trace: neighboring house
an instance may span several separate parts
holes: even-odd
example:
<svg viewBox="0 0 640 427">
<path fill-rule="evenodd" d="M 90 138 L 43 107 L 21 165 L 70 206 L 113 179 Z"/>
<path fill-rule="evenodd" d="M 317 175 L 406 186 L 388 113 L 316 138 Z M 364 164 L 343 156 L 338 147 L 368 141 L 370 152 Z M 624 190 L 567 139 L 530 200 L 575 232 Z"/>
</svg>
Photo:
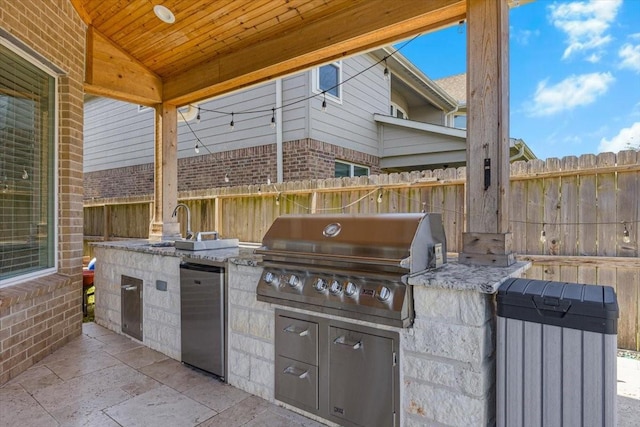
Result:
<svg viewBox="0 0 640 427">
<path fill-rule="evenodd" d="M 434 82 L 399 53 L 388 48 L 349 58 L 192 106 L 181 109 L 178 142 L 179 171 L 178 190 L 190 190 L 221 186 L 365 175 L 387 172 L 464 166 L 466 153 L 466 90 Z M 88 97 L 85 102 L 84 199 L 153 194 L 154 148 L 154 115 L 152 109 L 105 98 Z M 455 76 L 466 86 L 466 75 Z M 527 149 L 528 158 L 536 157 Z"/>
</svg>

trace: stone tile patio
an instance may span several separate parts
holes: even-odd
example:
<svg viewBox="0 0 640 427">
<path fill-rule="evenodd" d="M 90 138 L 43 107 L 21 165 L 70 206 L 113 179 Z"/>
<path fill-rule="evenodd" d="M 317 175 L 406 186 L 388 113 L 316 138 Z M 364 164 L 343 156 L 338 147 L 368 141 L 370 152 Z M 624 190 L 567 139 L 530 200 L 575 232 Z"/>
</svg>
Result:
<svg viewBox="0 0 640 427">
<path fill-rule="evenodd" d="M 60 349 L 0 388 L 0 426 L 42 427 L 51 426 L 80 426 L 103 427 L 121 426 L 224 427 L 259 427 L 321 427 L 322 424 L 299 415 L 184 366 L 180 363 L 127 338 L 92 323 L 84 323 L 82 336 Z M 637 426 L 640 419 L 640 359 L 618 357 L 618 427 Z"/>
<path fill-rule="evenodd" d="M 323 425 L 221 382 L 214 378 L 184 366 L 180 363 L 125 337 L 92 323 L 84 323 L 82 336 L 60 349 L 0 388 L 0 426 L 15 427 L 78 426 L 105 427 L 119 426 L 186 427 L 234 427 L 238 426 L 319 427 Z"/>
</svg>

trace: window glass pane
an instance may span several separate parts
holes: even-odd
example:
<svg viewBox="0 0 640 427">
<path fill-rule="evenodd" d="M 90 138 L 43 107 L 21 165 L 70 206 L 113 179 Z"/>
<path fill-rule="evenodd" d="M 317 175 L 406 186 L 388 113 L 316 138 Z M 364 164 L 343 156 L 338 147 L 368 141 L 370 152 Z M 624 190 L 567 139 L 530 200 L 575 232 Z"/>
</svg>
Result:
<svg viewBox="0 0 640 427">
<path fill-rule="evenodd" d="M 43 269 L 54 267 L 54 162 L 54 123 L 55 81 L 52 77 L 5 47 L 0 45 L 0 280 Z"/>
<path fill-rule="evenodd" d="M 351 165 L 345 163 L 339 162 L 335 162 L 335 177 L 350 177 L 351 170 Z"/>
<path fill-rule="evenodd" d="M 465 115 L 458 115 L 454 117 L 454 127 L 457 128 L 462 129 L 466 129 L 467 127 L 467 116 Z"/>
<path fill-rule="evenodd" d="M 318 74 L 319 74 L 319 89 L 323 91 L 336 97 L 340 97 L 339 76 L 339 67 L 333 64 L 331 64 L 320 67 Z"/>
<path fill-rule="evenodd" d="M 355 165 L 353 167 L 353 176 L 368 176 L 369 174 L 369 168 Z"/>
</svg>

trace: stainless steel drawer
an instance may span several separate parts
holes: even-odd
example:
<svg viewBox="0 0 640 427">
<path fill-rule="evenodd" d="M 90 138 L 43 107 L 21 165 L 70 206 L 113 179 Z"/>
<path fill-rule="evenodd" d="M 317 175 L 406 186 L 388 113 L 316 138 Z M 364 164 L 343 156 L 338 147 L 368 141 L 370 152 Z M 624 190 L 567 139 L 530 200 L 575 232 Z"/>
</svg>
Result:
<svg viewBox="0 0 640 427">
<path fill-rule="evenodd" d="M 283 316 L 276 316 L 276 331 L 275 335 L 277 356 L 284 356 L 302 362 L 317 366 L 318 364 L 318 324 L 311 322 Z"/>
<path fill-rule="evenodd" d="M 275 389 L 275 398 L 282 401 L 302 409 L 315 413 L 318 411 L 318 367 L 281 356 L 276 356 Z"/>
</svg>

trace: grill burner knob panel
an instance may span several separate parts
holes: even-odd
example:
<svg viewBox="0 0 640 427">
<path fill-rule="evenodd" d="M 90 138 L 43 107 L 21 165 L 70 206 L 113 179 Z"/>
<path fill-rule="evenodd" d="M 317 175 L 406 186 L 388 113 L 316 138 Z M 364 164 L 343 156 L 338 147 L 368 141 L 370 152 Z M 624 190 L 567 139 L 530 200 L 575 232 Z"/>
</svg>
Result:
<svg viewBox="0 0 640 427">
<path fill-rule="evenodd" d="M 342 293 L 343 289 L 342 285 L 336 280 L 333 280 L 331 284 L 329 289 L 330 293 L 334 295 L 338 295 Z"/>
<path fill-rule="evenodd" d="M 291 274 L 288 281 L 289 286 L 293 288 L 298 288 L 301 286 L 301 282 L 299 278 L 299 277 L 294 274 Z"/>
<path fill-rule="evenodd" d="M 271 284 L 275 286 L 278 286 L 279 282 L 279 279 L 274 273 L 270 272 L 266 272 L 264 276 L 264 280 L 267 284 Z"/>
<path fill-rule="evenodd" d="M 380 289 L 379 293 L 379 297 L 378 295 L 379 300 L 384 301 L 388 301 L 391 296 L 391 292 L 389 288 L 385 286 L 384 286 Z"/>
<path fill-rule="evenodd" d="M 327 284 L 325 280 L 321 278 L 317 278 L 315 281 L 313 286 L 316 291 L 320 292 L 324 292 L 327 288 Z"/>
<path fill-rule="evenodd" d="M 349 280 L 346 284 L 345 290 L 345 294 L 350 297 L 351 297 L 355 296 L 357 292 L 357 288 L 355 284 L 354 284 L 350 281 Z"/>
</svg>

